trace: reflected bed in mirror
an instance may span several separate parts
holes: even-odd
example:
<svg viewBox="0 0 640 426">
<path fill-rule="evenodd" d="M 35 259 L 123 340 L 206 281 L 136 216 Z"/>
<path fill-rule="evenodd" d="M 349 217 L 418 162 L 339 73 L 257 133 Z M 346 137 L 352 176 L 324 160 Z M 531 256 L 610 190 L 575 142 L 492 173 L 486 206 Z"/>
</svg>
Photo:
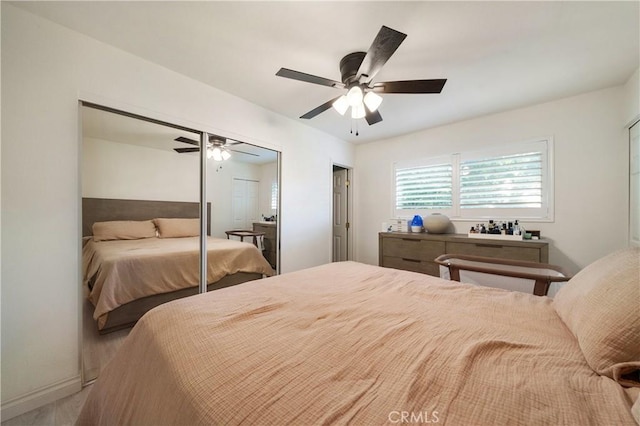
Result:
<svg viewBox="0 0 640 426">
<path fill-rule="evenodd" d="M 199 203 L 83 198 L 83 282 L 87 286 L 89 299 L 96 308 L 93 315 L 101 334 L 132 326 L 148 310 L 165 302 L 198 293 L 199 276 L 199 207 Z M 207 279 L 208 289 L 213 290 L 272 275 L 274 271 L 255 246 L 208 236 L 207 246 L 208 256 Z"/>
</svg>

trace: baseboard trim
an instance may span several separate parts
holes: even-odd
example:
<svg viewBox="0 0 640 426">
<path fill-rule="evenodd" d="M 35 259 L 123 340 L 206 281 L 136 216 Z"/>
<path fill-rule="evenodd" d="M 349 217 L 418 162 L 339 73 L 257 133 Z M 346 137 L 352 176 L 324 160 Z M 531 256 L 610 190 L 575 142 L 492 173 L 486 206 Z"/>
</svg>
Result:
<svg viewBox="0 0 640 426">
<path fill-rule="evenodd" d="M 78 392 L 82 389 L 82 384 L 80 374 L 78 376 L 68 379 L 59 382 L 39 389 L 9 400 L 2 403 L 0 410 L 0 420 L 5 421 L 63 398 Z"/>
</svg>

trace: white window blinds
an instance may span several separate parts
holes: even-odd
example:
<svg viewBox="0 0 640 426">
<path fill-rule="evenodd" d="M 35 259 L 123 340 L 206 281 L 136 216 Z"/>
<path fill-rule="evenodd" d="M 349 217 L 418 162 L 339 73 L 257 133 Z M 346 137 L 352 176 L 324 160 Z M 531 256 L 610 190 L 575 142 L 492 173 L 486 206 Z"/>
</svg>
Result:
<svg viewBox="0 0 640 426">
<path fill-rule="evenodd" d="M 542 152 L 530 152 L 526 153 L 473 160 L 461 161 L 460 168 L 460 205 L 461 209 L 472 208 L 540 208 L 542 204 L 542 179 L 543 171 Z"/>
<path fill-rule="evenodd" d="M 447 209 L 451 208 L 453 201 L 452 195 L 453 191 L 453 169 L 452 164 L 438 164 L 436 165 L 431 165 L 403 168 L 396 168 L 396 210 L 402 210 L 411 211 L 423 209 Z"/>
<path fill-rule="evenodd" d="M 273 211 L 277 211 L 278 205 L 278 183 L 277 181 L 273 181 L 271 185 L 271 208 Z"/>
</svg>

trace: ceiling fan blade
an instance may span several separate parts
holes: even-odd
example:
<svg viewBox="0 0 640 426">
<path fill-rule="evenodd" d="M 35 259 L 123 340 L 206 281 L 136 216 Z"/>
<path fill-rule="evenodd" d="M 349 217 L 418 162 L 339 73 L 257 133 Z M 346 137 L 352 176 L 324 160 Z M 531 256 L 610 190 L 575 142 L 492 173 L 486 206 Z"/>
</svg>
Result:
<svg viewBox="0 0 640 426">
<path fill-rule="evenodd" d="M 366 54 L 357 72 L 357 77 L 361 76 L 365 78 L 360 82 L 368 84 L 376 75 L 405 39 L 407 35 L 383 25 Z"/>
<path fill-rule="evenodd" d="M 198 152 L 201 150 L 198 148 L 174 148 L 174 152 L 175 151 L 179 153 L 187 153 L 194 152 Z"/>
<path fill-rule="evenodd" d="M 254 156 L 259 157 L 259 155 L 254 153 L 251 153 L 243 151 L 233 149 L 229 149 L 229 151 L 231 151 L 243 154 L 250 155 Z"/>
<path fill-rule="evenodd" d="M 310 119 L 331 108 L 333 103 L 341 96 L 337 96 L 339 97 L 334 98 L 308 112 L 300 117 L 300 118 L 305 119 Z"/>
<path fill-rule="evenodd" d="M 276 77 L 277 76 L 320 85 L 331 87 L 340 88 L 344 88 L 345 86 L 343 83 L 336 81 L 313 75 L 308 74 L 293 70 L 284 68 L 282 68 L 276 73 Z"/>
<path fill-rule="evenodd" d="M 176 141 L 199 146 L 200 145 L 199 141 L 198 141 L 181 136 L 173 140 L 175 140 Z"/>
<path fill-rule="evenodd" d="M 382 119 L 381 115 L 378 110 L 371 112 L 367 109 L 366 112 L 365 118 L 368 124 L 371 125 L 375 124 L 381 121 L 382 121 Z"/>
<path fill-rule="evenodd" d="M 425 80 L 414 80 L 402 81 L 382 82 L 374 83 L 372 90 L 375 92 L 390 93 L 405 93 L 409 94 L 414 93 L 440 93 L 448 79 L 427 79 Z"/>
</svg>

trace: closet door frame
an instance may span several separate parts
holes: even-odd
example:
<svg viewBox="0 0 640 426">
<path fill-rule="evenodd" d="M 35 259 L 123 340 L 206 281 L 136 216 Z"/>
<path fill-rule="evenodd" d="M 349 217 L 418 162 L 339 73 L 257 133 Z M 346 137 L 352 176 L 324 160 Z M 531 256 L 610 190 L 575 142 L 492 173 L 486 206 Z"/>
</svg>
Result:
<svg viewBox="0 0 640 426">
<path fill-rule="evenodd" d="M 640 117 L 636 117 L 628 126 L 629 130 L 629 210 L 629 245 L 634 246 L 640 246 Z"/>
</svg>

